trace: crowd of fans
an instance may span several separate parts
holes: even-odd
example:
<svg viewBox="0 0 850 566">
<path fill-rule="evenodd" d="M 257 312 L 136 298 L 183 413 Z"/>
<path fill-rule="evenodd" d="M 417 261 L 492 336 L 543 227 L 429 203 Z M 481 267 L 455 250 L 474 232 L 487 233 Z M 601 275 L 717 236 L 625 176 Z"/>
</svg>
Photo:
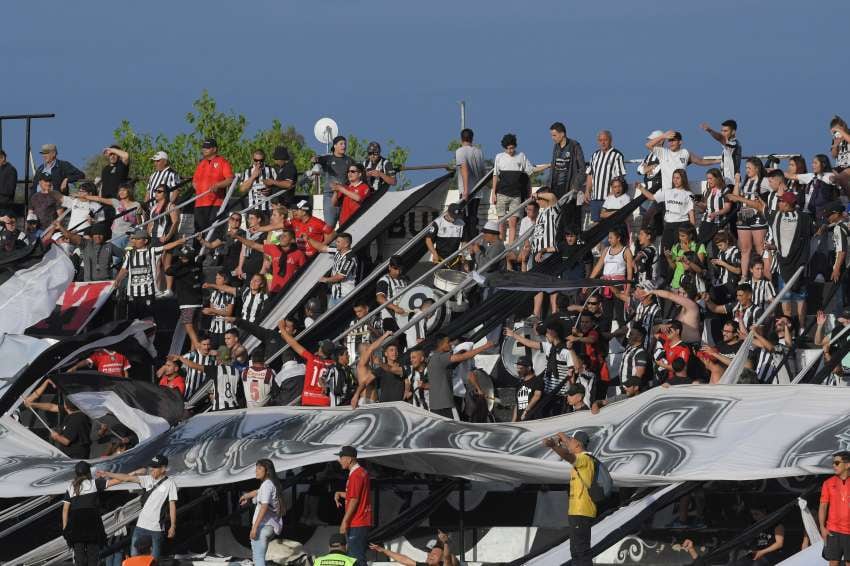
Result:
<svg viewBox="0 0 850 566">
<path fill-rule="evenodd" d="M 322 176 L 323 218 L 313 216 L 312 196 L 299 193 L 298 173 L 285 146 L 276 147 L 270 164 L 260 149 L 239 175 L 219 152 L 215 139 L 204 140 L 201 160 L 191 178 L 181 181 L 162 150 L 150 157 L 156 165 L 138 201 L 127 152 L 116 146 L 103 149 L 108 162 L 97 181 L 90 181 L 72 164 L 58 159 L 56 145 L 45 144 L 24 215 L 14 208 L 14 169 L 0 150 L 0 243 L 5 254 L 37 241 L 60 246 L 75 260 L 78 281 L 114 281 L 130 317 L 151 317 L 157 300 L 177 307 L 179 328 L 188 337 L 185 352 L 166 356 L 155 372 L 160 386 L 177 390 L 191 410 L 219 410 L 296 402 L 310 406 L 357 406 L 402 400 L 447 418 L 488 421 L 493 393 L 482 385 L 488 378 L 514 387 L 514 398 L 497 400 L 512 408 L 511 420 L 520 421 L 586 410 L 593 413 L 652 388 L 699 382 L 718 383 L 735 356 L 747 358 L 738 383 L 778 383 L 796 374 L 797 350 L 821 347 L 827 361 L 850 340 L 850 230 L 846 221 L 850 181 L 850 129 L 838 116 L 830 122 L 831 156 L 744 157 L 735 120 L 700 127 L 720 146 L 720 158 L 703 158 L 685 148 L 679 131 L 652 131 L 631 191 L 625 161 L 608 130 L 601 131 L 590 159 L 559 121 L 549 127 L 554 146 L 550 163 L 534 167 L 509 133 L 500 140 L 504 151 L 495 156 L 489 202 L 503 222 L 478 223 L 480 195 L 472 192 L 486 176 L 486 159 L 465 128 L 456 155 L 459 198 L 434 218 L 425 241 L 431 262 L 453 270 L 521 272 L 554 265 L 560 279 L 577 285 L 560 293 L 536 292 L 530 310 L 505 320 L 502 335 L 524 351 L 509 370 L 516 380 L 485 372 L 478 356 L 495 351 L 491 339 L 476 346 L 466 338 L 425 331 L 426 318 L 415 327 L 415 340 L 397 330 L 414 316 L 431 308 L 432 299 L 411 312 L 398 299 L 410 282 L 401 257 L 391 256 L 372 296 L 355 300 L 343 342 L 323 339 L 314 353 L 298 342 L 297 334 L 353 292 L 371 266 L 370 258 L 356 252 L 346 226 L 371 195 L 396 185 L 396 170 L 373 141 L 362 164 L 346 154 L 346 138 L 335 138 L 332 153 L 315 157 L 309 176 Z M 297 273 L 319 254 L 333 254 L 333 265 L 299 311 L 269 329 L 260 325 Z M 62 405 L 38 400 L 52 383 L 48 379 L 25 400 L 31 408 L 65 413 L 63 429 L 50 437 L 72 457 L 90 456 L 91 424 L 67 399 Z M 73 364 L 71 371 L 90 368 L 117 378 L 127 378 L 130 362 L 117 351 L 99 350 Z M 100 429 L 99 437 L 117 436 L 108 454 L 131 445 L 130 430 Z M 182 188 L 190 179 L 194 188 L 192 228 L 186 229 Z M 847 385 L 850 359 L 837 362 L 827 384 Z M 606 228 L 605 242 L 586 242 L 590 229 Z M 473 309 L 487 300 L 486 291 L 468 295 Z M 533 179 L 548 169 L 548 183 L 533 191 Z M 250 352 L 242 343 L 250 335 L 262 343 Z M 692 165 L 709 167 L 700 181 Z M 294 395 L 289 379 L 303 375 Z M 747 351 L 740 350 L 750 332 L 755 335 Z M 765 310 L 782 293 L 779 309 Z"/>
</svg>

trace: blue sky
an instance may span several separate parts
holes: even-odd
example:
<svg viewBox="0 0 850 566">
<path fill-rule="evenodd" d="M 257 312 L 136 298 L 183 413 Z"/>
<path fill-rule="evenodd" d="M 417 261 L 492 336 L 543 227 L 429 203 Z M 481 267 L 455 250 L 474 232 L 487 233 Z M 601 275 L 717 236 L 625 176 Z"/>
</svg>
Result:
<svg viewBox="0 0 850 566">
<path fill-rule="evenodd" d="M 113 129 L 126 117 L 140 131 L 173 133 L 186 129 L 183 117 L 204 87 L 216 98 L 221 108 L 243 112 L 254 127 L 267 126 L 274 117 L 308 135 L 316 119 L 327 114 L 337 119 L 342 131 L 383 141 L 391 138 L 411 150 L 411 163 L 446 162 L 448 141 L 459 136 L 459 99 L 468 101 L 468 122 L 487 155 L 498 153 L 500 137 L 510 130 L 534 162 L 549 161 L 548 124 L 560 119 L 590 154 L 599 128 L 613 130 L 615 144 L 630 158 L 643 156 L 642 142 L 650 130 L 673 128 L 683 131 L 686 147 L 701 154 L 716 153 L 716 144 L 697 127 L 703 119 L 715 125 L 727 117 L 737 118 L 745 153 L 798 151 L 808 156 L 828 150 L 828 120 L 835 112 L 850 118 L 845 50 L 850 2 L 828 0 L 811 5 L 787 1 L 664 2 L 655 0 L 592 2 L 543 1 L 427 2 L 336 0 L 241 2 L 148 1 L 142 2 L 48 2 L 4 2 L 0 54 L 4 79 L 0 94 L 0 113 L 56 112 L 57 118 L 34 125 L 33 144 L 56 142 L 62 157 L 82 166 L 86 158 L 111 142 Z M 22 173 L 23 127 L 4 124 L 4 146 Z"/>
</svg>

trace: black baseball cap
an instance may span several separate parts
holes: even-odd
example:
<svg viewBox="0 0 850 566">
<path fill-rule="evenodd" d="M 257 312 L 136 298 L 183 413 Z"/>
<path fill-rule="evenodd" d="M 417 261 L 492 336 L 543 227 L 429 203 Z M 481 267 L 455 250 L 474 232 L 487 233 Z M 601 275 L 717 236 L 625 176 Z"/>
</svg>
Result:
<svg viewBox="0 0 850 566">
<path fill-rule="evenodd" d="M 640 379 L 636 377 L 632 376 L 627 379 L 623 382 L 623 386 L 626 387 L 637 387 L 641 386 L 642 383 Z"/>
<path fill-rule="evenodd" d="M 329 540 L 329 546 L 333 547 L 334 546 L 347 546 L 347 540 L 346 535 L 337 532 L 330 535 Z"/>
<path fill-rule="evenodd" d="M 295 208 L 299 210 L 310 211 L 311 209 L 311 205 L 309 200 L 305 198 L 305 199 L 300 200 L 296 203 Z"/>
<path fill-rule="evenodd" d="M 532 367 L 532 363 L 531 359 L 527 356 L 521 356 L 517 359 L 516 364 L 517 366 Z"/>
<path fill-rule="evenodd" d="M 93 182 L 89 181 L 85 181 L 79 185 L 78 190 L 84 190 L 88 192 L 93 194 L 97 192 L 96 186 Z"/>
<path fill-rule="evenodd" d="M 380 154 L 381 152 L 381 147 L 379 143 L 375 141 L 373 141 L 368 144 L 367 149 L 367 154 Z"/>
<path fill-rule="evenodd" d="M 348 457 L 357 458 L 357 450 L 354 446 L 346 445 L 342 446 L 340 450 L 336 455 L 342 457 Z"/>
<path fill-rule="evenodd" d="M 149 462 L 149 467 L 153 468 L 166 467 L 168 464 L 168 458 L 162 454 L 158 454 Z"/>
<path fill-rule="evenodd" d="M 394 255 L 389 258 L 388 265 L 390 267 L 398 268 L 400 269 L 403 267 L 401 257 L 397 255 Z"/>
<path fill-rule="evenodd" d="M 460 212 L 460 207 L 457 203 L 453 203 L 448 206 L 446 212 L 447 212 L 454 217 L 458 216 Z"/>
<path fill-rule="evenodd" d="M 826 206 L 825 215 L 828 216 L 832 214 L 842 214 L 846 209 L 844 205 L 840 202 L 833 202 Z"/>
<path fill-rule="evenodd" d="M 585 432 L 580 430 L 573 433 L 570 437 L 580 442 L 584 448 L 588 448 L 590 440 L 589 435 Z"/>
<path fill-rule="evenodd" d="M 47 181 L 52 183 L 52 179 L 51 176 L 42 172 L 42 173 L 38 174 L 36 181 Z"/>
<path fill-rule="evenodd" d="M 202 148 L 208 149 L 211 148 L 217 148 L 217 142 L 215 138 L 210 137 L 205 139 L 202 144 Z"/>
</svg>

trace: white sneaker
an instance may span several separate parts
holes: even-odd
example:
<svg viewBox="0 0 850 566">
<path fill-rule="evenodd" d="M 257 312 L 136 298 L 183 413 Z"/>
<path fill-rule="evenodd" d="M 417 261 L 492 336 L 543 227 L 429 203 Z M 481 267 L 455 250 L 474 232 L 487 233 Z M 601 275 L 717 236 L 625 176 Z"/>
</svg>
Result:
<svg viewBox="0 0 850 566">
<path fill-rule="evenodd" d="M 156 293 L 156 297 L 161 299 L 170 298 L 174 296 L 174 294 L 172 290 L 170 290 L 166 289 L 166 290 Z"/>
</svg>

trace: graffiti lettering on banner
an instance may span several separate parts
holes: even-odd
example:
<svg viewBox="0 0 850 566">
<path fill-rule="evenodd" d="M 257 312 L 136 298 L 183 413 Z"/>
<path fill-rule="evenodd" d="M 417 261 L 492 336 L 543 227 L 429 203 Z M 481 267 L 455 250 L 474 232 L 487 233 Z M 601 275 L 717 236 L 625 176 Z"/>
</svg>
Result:
<svg viewBox="0 0 850 566">
<path fill-rule="evenodd" d="M 82 331 L 107 301 L 113 290 L 112 281 L 98 281 L 96 282 L 72 282 L 58 300 L 51 315 L 29 329 L 28 334 L 39 335 L 62 336 L 74 335 Z"/>
</svg>

